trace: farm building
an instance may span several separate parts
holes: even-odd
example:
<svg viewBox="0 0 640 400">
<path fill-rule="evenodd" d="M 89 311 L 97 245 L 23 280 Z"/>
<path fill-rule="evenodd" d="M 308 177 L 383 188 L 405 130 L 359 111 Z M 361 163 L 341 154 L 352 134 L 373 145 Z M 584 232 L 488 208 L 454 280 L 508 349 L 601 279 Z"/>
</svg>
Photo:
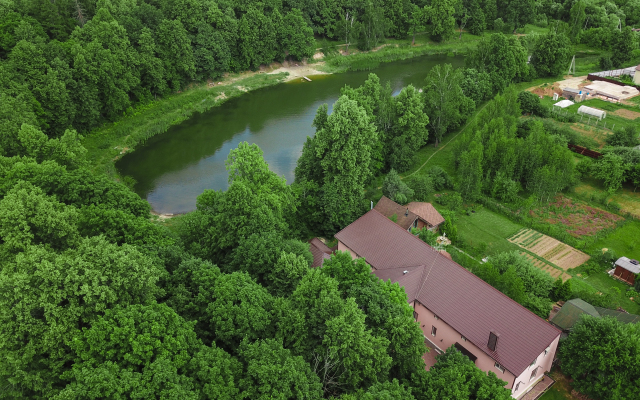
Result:
<svg viewBox="0 0 640 400">
<path fill-rule="evenodd" d="M 453 345 L 484 371 L 492 371 L 506 383 L 514 398 L 520 398 L 537 384 L 550 369 L 557 347 L 561 331 L 534 314 L 404 229 L 373 208 L 334 236 L 338 241 L 338 250 L 347 251 L 355 258 L 364 258 L 378 278 L 396 283 L 403 287 L 414 310 L 414 317 L 422 329 L 426 344 L 436 353 L 440 354 Z M 426 367 L 432 367 L 437 360 L 432 360 Z"/>
<path fill-rule="evenodd" d="M 584 92 L 580 89 L 570 88 L 564 88 L 562 92 L 562 97 L 569 100 L 573 100 L 575 102 L 579 102 L 583 101 L 586 97 L 586 92 Z"/>
<path fill-rule="evenodd" d="M 385 196 L 382 197 L 375 206 L 376 210 L 388 218 L 392 218 L 392 216 L 396 215 L 396 223 L 404 229 L 410 232 L 412 228 L 421 229 L 426 226 L 429 230 L 437 230 L 440 225 L 444 222 L 444 218 L 439 213 L 430 203 L 420 202 L 411 202 L 405 207 L 393 201 Z"/>
<path fill-rule="evenodd" d="M 640 263 L 636 260 L 630 259 L 626 257 L 620 257 L 615 263 L 615 269 L 612 275 L 630 284 L 634 284 L 635 280 L 637 274 L 640 274 Z"/>
<path fill-rule="evenodd" d="M 601 120 L 606 117 L 606 112 L 603 110 L 601 110 L 594 108 L 586 106 L 580 106 L 577 112 L 580 114 L 588 116 L 598 118 L 596 119 Z"/>
<path fill-rule="evenodd" d="M 578 298 L 567 301 L 557 313 L 550 318 L 551 323 L 561 329 L 566 333 L 570 332 L 575 324 L 579 321 L 582 315 L 590 315 L 597 318 L 601 318 L 606 316 L 615 318 L 623 323 L 636 323 L 640 322 L 640 316 L 626 313 L 621 311 L 612 310 L 600 307 L 596 307 Z"/>
</svg>

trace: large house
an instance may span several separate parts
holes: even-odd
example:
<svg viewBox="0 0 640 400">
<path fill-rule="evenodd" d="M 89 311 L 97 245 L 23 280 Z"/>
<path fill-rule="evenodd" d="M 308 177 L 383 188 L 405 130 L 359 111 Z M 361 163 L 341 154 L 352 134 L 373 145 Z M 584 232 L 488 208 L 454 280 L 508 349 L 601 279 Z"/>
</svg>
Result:
<svg viewBox="0 0 640 400">
<path fill-rule="evenodd" d="M 428 344 L 439 353 L 453 345 L 470 358 L 481 370 L 495 372 L 499 378 L 505 381 L 514 398 L 519 398 L 530 390 L 551 367 L 559 340 L 561 331 L 537 316 L 416 237 L 381 213 L 373 209 L 335 235 L 338 240 L 338 250 L 350 252 L 353 258 L 363 257 L 371 267 L 374 274 L 384 280 L 390 280 L 403 286 Z"/>
<path fill-rule="evenodd" d="M 424 226 L 431 230 L 437 230 L 440 225 L 446 221 L 440 214 L 430 203 L 422 202 L 412 202 L 406 205 L 406 207 L 401 205 L 383 195 L 374 208 L 379 212 L 388 218 L 394 218 L 399 226 L 410 232 L 412 228 L 422 229 Z"/>
</svg>

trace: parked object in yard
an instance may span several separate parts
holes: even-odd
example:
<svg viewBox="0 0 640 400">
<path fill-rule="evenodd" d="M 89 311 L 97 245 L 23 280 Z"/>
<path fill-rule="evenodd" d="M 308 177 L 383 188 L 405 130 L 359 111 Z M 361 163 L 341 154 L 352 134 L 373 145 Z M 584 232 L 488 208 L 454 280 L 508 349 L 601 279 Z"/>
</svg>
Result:
<svg viewBox="0 0 640 400">
<path fill-rule="evenodd" d="M 606 111 L 586 106 L 580 106 L 578 110 L 578 114 L 586 115 L 588 116 L 597 118 L 599 120 L 603 120 L 601 119 L 606 118 Z"/>
<path fill-rule="evenodd" d="M 554 109 L 556 107 L 561 108 L 563 109 L 575 104 L 573 101 L 564 99 L 553 105 Z"/>
</svg>

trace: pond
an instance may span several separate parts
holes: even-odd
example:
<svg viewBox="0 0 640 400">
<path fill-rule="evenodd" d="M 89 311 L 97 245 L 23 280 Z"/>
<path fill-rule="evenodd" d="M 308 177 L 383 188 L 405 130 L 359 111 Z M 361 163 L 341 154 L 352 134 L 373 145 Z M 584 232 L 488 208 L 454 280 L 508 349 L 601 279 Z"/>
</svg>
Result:
<svg viewBox="0 0 640 400">
<path fill-rule="evenodd" d="M 223 104 L 171 128 L 165 133 L 152 138 L 116 163 L 116 167 L 121 175 L 130 176 L 136 180 L 135 191 L 150 203 L 154 211 L 161 213 L 183 213 L 195 209 L 196 199 L 205 189 L 225 190 L 228 184 L 227 173 L 224 163 L 230 151 L 243 141 L 257 144 L 262 150 L 271 170 L 291 183 L 294 178 L 294 170 L 307 136 L 311 136 L 316 132 L 311 125 L 318 107 L 327 102 L 331 113 L 331 106 L 338 98 L 341 88 L 346 85 L 357 87 L 365 81 L 369 73 L 376 73 L 383 84 L 389 80 L 395 93 L 408 84 L 421 87 L 429 70 L 437 64 L 450 63 L 456 68 L 464 65 L 463 56 L 453 57 L 438 55 L 382 64 L 372 71 L 310 76 L 312 82 L 294 81 L 254 91 L 230 100 Z"/>
</svg>

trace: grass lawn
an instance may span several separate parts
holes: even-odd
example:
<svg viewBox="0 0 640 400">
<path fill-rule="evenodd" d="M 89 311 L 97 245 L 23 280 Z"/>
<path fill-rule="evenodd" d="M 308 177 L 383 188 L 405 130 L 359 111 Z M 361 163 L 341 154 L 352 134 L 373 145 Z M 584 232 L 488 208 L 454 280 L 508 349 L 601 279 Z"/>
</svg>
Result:
<svg viewBox="0 0 640 400">
<path fill-rule="evenodd" d="M 569 380 L 566 376 L 559 371 L 556 366 L 548 375 L 557 382 L 539 399 L 542 400 L 571 400 L 577 399 L 570 394 L 572 389 L 570 385 Z"/>
<path fill-rule="evenodd" d="M 470 215 L 462 214 L 458 216 L 457 224 L 459 236 L 467 243 L 476 248 L 485 246 L 481 243 L 486 243 L 486 255 L 493 255 L 504 252 L 510 251 L 519 250 L 519 247 L 505 239 L 511 236 L 524 227 L 523 226 L 513 222 L 503 216 L 483 208 Z"/>
<path fill-rule="evenodd" d="M 612 278 L 604 271 L 599 272 L 592 274 L 585 278 L 584 276 L 577 276 L 581 272 L 583 267 L 579 267 L 568 271 L 573 276 L 572 281 L 572 290 L 577 291 L 585 290 L 601 292 L 610 294 L 620 306 L 628 312 L 632 314 L 640 315 L 640 305 L 629 299 L 625 292 L 632 286 Z"/>
<path fill-rule="evenodd" d="M 609 235 L 599 240 L 588 249 L 588 252 L 601 251 L 602 248 L 606 248 L 614 250 L 618 256 L 625 256 L 631 258 L 640 259 L 640 221 L 636 220 L 628 221 L 628 222 L 620 228 L 616 230 Z"/>
</svg>

